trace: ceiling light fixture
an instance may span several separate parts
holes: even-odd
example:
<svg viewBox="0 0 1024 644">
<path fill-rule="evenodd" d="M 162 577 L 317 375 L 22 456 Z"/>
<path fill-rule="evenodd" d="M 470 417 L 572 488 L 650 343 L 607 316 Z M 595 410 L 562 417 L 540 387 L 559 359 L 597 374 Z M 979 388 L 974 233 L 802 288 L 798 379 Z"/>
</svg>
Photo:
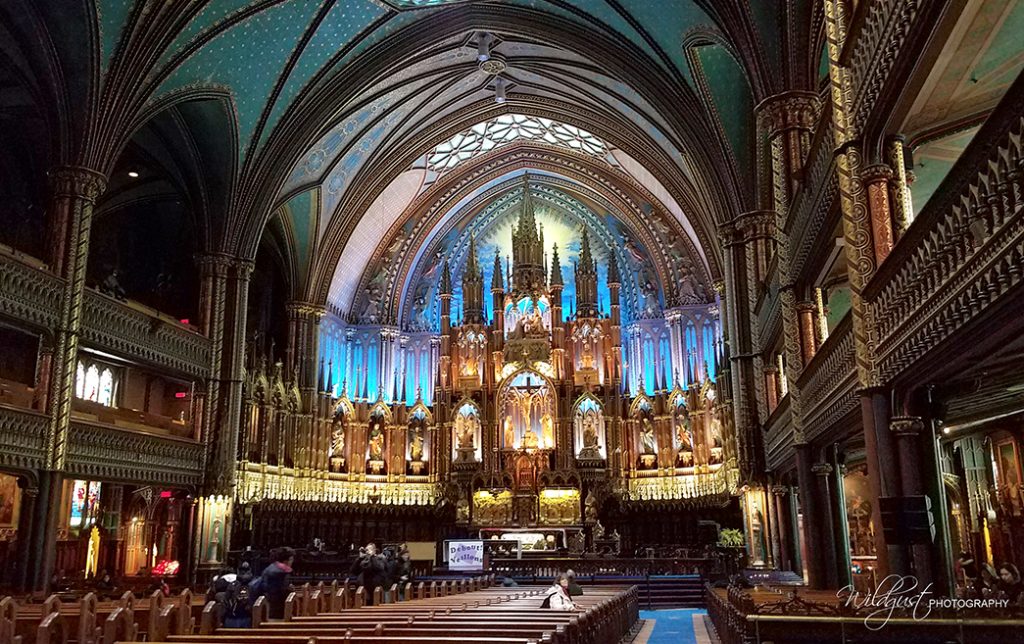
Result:
<svg viewBox="0 0 1024 644">
<path fill-rule="evenodd" d="M 492 35 L 486 32 L 480 32 L 478 35 L 478 54 L 477 58 L 479 62 L 484 62 L 490 59 L 490 51 L 493 40 Z"/>
<path fill-rule="evenodd" d="M 499 104 L 504 104 L 506 101 L 506 83 L 505 79 L 500 77 L 495 79 L 495 101 Z"/>
<path fill-rule="evenodd" d="M 127 175 L 131 178 L 137 178 L 140 176 L 138 172 L 133 170 L 132 171 L 128 171 Z"/>
</svg>

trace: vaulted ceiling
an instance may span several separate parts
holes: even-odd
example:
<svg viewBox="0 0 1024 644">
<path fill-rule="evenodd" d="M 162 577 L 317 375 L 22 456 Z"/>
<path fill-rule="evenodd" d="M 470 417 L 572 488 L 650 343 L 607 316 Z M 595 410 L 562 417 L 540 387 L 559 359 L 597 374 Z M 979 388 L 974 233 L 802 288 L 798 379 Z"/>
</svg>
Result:
<svg viewBox="0 0 1024 644">
<path fill-rule="evenodd" d="M 649 249 L 654 268 L 667 280 L 688 261 L 704 290 L 720 275 L 716 226 L 755 206 L 754 105 L 781 87 L 813 84 L 819 57 L 811 55 L 815 19 L 811 0 L 274 0 L 75 0 L 41 3 L 28 0 L 0 0 L 9 38 L 0 38 L 4 61 L 0 111 L 16 103 L 35 111 L 46 166 L 73 163 L 112 173 L 128 143 L 145 145 L 139 134 L 158 117 L 182 131 L 192 167 L 175 158 L 175 166 L 202 195 L 203 248 L 254 257 L 260 239 L 273 234 L 285 252 L 292 297 L 328 302 L 350 313 L 369 265 L 380 261 L 406 222 L 433 209 L 438 226 L 467 202 L 534 164 L 513 157 L 526 144 L 545 160 L 549 187 L 623 223 L 615 230 L 639 230 L 650 216 L 679 238 L 678 249 Z M 511 114 L 550 124 L 546 138 L 513 137 L 505 145 L 476 149 L 457 164 L 432 162 L 444 145 Z M 476 57 L 484 33 L 493 39 L 487 66 Z M 435 242 L 429 235 L 419 239 L 424 247 L 402 249 L 413 261 Z M 572 142 L 575 131 L 587 134 L 600 149 Z M 807 50 L 806 61 L 782 53 L 791 39 L 789 50 Z M 504 83 L 505 103 L 494 102 L 499 83 Z M 673 265 L 673 251 L 686 262 Z"/>
</svg>

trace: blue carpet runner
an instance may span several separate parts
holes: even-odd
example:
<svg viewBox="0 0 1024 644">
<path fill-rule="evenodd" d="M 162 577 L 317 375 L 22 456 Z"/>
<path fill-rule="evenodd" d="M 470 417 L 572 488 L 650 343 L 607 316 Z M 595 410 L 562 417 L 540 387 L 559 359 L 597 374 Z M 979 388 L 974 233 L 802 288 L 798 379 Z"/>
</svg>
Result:
<svg viewBox="0 0 1024 644">
<path fill-rule="evenodd" d="M 696 636 L 693 623 L 693 616 L 706 614 L 706 610 L 700 609 L 672 609 L 654 611 L 640 610 L 640 618 L 655 620 L 655 626 L 653 632 L 648 640 L 648 644 L 697 644 Z"/>
</svg>

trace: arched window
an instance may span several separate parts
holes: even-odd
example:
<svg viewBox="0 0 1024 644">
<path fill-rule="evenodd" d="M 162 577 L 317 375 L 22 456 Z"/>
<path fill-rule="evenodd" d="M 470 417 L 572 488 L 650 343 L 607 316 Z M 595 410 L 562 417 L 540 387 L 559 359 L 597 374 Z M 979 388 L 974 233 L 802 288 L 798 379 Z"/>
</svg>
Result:
<svg viewBox="0 0 1024 644">
<path fill-rule="evenodd" d="M 75 396 L 80 399 L 115 408 L 117 400 L 117 395 L 121 380 L 121 369 L 107 364 L 93 361 L 87 357 L 78 361 L 76 369 Z"/>
<path fill-rule="evenodd" d="M 655 391 L 655 387 L 654 383 L 657 366 L 654 351 L 654 344 L 651 336 L 648 332 L 645 336 L 643 343 L 643 380 L 646 394 L 651 394 Z"/>
<path fill-rule="evenodd" d="M 703 326 L 703 349 L 704 363 L 706 367 L 709 378 L 714 381 L 717 367 L 715 360 L 716 360 L 715 331 L 713 323 L 708 319 Z"/>
<path fill-rule="evenodd" d="M 696 361 L 698 350 L 698 344 L 696 327 L 692 321 L 689 321 L 686 326 L 685 333 L 685 340 L 684 371 L 685 375 L 684 380 L 686 384 L 690 384 L 690 373 L 691 367 L 695 372 L 697 367 Z M 698 374 L 694 373 L 692 377 L 700 379 Z"/>
</svg>

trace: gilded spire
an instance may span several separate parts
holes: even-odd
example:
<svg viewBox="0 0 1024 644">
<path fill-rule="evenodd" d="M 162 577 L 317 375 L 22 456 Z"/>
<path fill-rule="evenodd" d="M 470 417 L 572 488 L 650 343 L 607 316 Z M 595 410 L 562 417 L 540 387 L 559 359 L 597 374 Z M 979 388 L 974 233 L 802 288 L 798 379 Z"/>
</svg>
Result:
<svg viewBox="0 0 1024 644">
<path fill-rule="evenodd" d="M 593 263 L 592 255 L 589 237 L 586 227 L 583 227 L 582 236 L 581 251 L 579 261 L 585 268 L 589 268 Z"/>
<path fill-rule="evenodd" d="M 475 234 L 472 234 L 471 236 L 467 261 L 466 272 L 470 275 L 474 276 L 481 275 L 482 277 L 482 272 L 477 259 L 475 239 Z"/>
</svg>

